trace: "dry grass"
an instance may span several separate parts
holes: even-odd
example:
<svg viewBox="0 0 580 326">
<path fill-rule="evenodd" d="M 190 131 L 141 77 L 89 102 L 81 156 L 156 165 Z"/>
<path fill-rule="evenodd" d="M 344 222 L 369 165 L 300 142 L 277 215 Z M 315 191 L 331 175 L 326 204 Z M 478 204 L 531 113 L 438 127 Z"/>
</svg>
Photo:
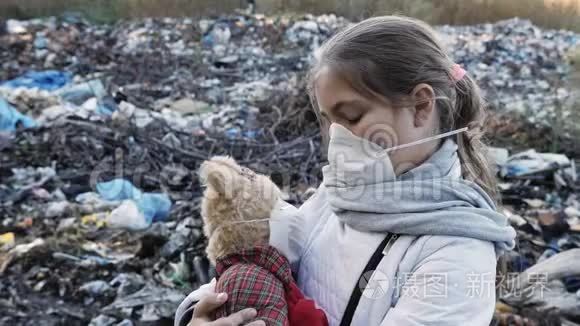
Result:
<svg viewBox="0 0 580 326">
<path fill-rule="evenodd" d="M 458 24 L 468 24 L 498 20 L 510 18 L 516 16 L 530 19 L 540 26 L 544 26 L 552 28 L 562 28 L 580 30 L 580 1 L 576 0 L 516 0 L 512 1 L 498 0 L 483 0 L 471 1 L 449 0 L 443 0 L 439 2 L 442 4 L 439 14 L 438 21 L 444 23 L 447 19 L 449 23 Z M 446 17 L 447 14 L 451 15 Z"/>
<path fill-rule="evenodd" d="M 419 18 L 435 24 L 470 24 L 495 21 L 516 16 L 530 19 L 539 25 L 554 28 L 564 28 L 580 31 L 580 0 L 257 0 L 259 11 L 268 13 L 281 12 L 304 12 L 321 13 L 332 12 L 355 19 L 381 14 L 399 13 Z M 55 14 L 67 10 L 85 12 L 93 18 L 99 20 L 111 20 L 122 17 L 165 16 L 194 16 L 215 14 L 244 6 L 245 0 L 49 0 L 0 0 L 0 16 L 23 18 Z"/>
</svg>

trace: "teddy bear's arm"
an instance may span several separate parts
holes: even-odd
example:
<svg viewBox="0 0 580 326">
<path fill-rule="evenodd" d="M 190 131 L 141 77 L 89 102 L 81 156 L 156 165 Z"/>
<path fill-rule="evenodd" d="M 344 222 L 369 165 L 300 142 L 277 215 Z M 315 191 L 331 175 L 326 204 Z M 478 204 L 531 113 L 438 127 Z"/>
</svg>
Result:
<svg viewBox="0 0 580 326">
<path fill-rule="evenodd" d="M 282 282 L 271 273 L 265 269 L 256 265 L 250 264 L 237 264 L 229 268 L 220 276 L 216 285 L 216 292 L 228 292 L 228 301 L 221 308 L 216 311 L 216 318 L 224 317 L 246 308 L 255 308 L 257 312 L 256 320 L 261 320 L 265 321 L 267 325 L 288 325 L 288 309 L 285 297 L 285 291 Z"/>
</svg>

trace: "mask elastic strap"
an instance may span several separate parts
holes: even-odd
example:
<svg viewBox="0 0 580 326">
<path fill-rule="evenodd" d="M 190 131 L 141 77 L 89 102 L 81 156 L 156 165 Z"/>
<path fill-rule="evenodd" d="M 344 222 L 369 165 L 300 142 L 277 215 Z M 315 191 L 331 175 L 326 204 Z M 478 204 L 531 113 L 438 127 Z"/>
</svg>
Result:
<svg viewBox="0 0 580 326">
<path fill-rule="evenodd" d="M 270 218 L 264 218 L 262 219 L 257 219 L 240 221 L 236 221 L 223 224 L 218 227 L 211 233 L 210 237 L 218 230 L 224 227 L 230 226 L 232 225 L 249 223 L 262 222 L 269 221 L 272 219 Z"/>
<path fill-rule="evenodd" d="M 465 132 L 468 130 L 468 126 L 463 128 L 459 129 L 433 136 L 409 143 L 396 146 L 387 149 L 382 152 L 383 153 L 388 153 L 397 150 L 417 145 L 436 140 L 460 133 Z"/>
<path fill-rule="evenodd" d="M 231 222 L 224 224 L 224 226 L 237 224 L 250 223 L 257 222 L 268 221 L 271 219 L 269 218 L 264 218 L 262 219 L 257 219 L 249 220 L 237 221 Z"/>
</svg>

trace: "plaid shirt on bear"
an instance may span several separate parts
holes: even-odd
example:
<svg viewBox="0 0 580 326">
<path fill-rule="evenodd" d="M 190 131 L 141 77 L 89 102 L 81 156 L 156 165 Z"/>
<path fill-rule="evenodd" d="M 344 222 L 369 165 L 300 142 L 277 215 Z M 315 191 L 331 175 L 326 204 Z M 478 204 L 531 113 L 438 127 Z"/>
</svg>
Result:
<svg viewBox="0 0 580 326">
<path fill-rule="evenodd" d="M 265 321 L 267 325 L 298 325 L 321 326 L 328 325 L 324 312 L 316 307 L 313 301 L 305 298 L 296 285 L 293 279 L 288 261 L 277 249 L 271 246 L 263 246 L 240 251 L 235 254 L 228 255 L 217 260 L 216 265 L 217 277 L 216 292 L 228 292 L 228 301 L 214 313 L 216 318 L 224 317 L 246 308 L 255 308 L 258 313 L 256 319 Z"/>
</svg>

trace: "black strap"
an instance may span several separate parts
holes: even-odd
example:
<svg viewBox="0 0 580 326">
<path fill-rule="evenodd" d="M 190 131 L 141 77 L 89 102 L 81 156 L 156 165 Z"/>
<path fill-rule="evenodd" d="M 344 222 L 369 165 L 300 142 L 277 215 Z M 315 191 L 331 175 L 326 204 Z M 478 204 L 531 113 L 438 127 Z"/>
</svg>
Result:
<svg viewBox="0 0 580 326">
<path fill-rule="evenodd" d="M 362 291 L 359 286 L 359 281 L 367 272 L 375 270 L 383 257 L 383 250 L 394 235 L 393 233 L 389 233 L 377 248 L 371 257 L 354 286 L 352 293 L 341 321 L 340 326 L 348 326 L 351 324 L 354 314 L 359 302 L 362 295 Z"/>
</svg>

